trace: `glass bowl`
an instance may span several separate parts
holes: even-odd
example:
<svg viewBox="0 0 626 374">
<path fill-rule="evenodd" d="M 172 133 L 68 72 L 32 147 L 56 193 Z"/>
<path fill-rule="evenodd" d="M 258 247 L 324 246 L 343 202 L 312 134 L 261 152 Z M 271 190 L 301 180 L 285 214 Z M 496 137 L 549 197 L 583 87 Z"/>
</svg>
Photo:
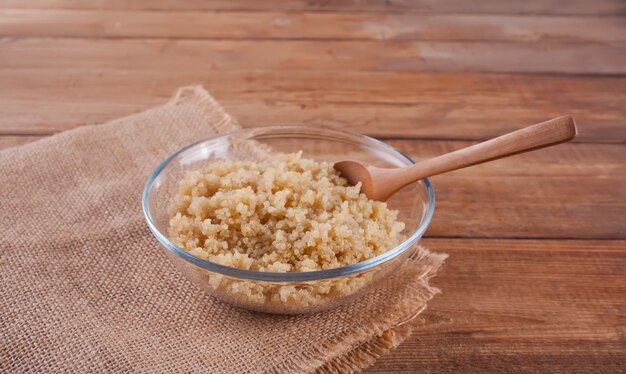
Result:
<svg viewBox="0 0 626 374">
<path fill-rule="evenodd" d="M 167 237 L 169 221 L 169 206 L 186 171 L 201 169 L 215 161 L 230 160 L 257 161 L 277 153 L 288 153 L 303 152 L 302 157 L 331 162 L 347 159 L 361 160 L 378 167 L 401 167 L 414 163 L 410 158 L 385 143 L 363 135 L 321 127 L 276 126 L 240 130 L 200 141 L 185 147 L 168 157 L 150 176 L 145 186 L 142 197 L 142 205 L 147 224 L 174 264 L 191 282 L 221 301 L 246 309 L 269 313 L 290 314 L 310 313 L 338 306 L 373 290 L 393 275 L 397 281 L 402 281 L 402 275 L 395 271 L 408 257 L 416 253 L 418 242 L 428 227 L 434 212 L 435 200 L 433 188 L 428 178 L 407 186 L 393 196 L 387 203 L 391 209 L 399 210 L 398 219 L 407 224 L 402 234 L 406 238 L 401 244 L 383 254 L 365 261 L 338 268 L 320 271 L 279 273 L 254 271 L 225 266 L 196 257 L 173 244 Z"/>
</svg>

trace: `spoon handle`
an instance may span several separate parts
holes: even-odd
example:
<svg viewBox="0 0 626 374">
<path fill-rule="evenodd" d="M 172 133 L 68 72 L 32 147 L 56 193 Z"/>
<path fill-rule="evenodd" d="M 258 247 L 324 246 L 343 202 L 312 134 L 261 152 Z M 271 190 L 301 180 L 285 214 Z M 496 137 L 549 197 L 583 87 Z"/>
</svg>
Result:
<svg viewBox="0 0 626 374">
<path fill-rule="evenodd" d="M 573 117 L 568 115 L 553 119 L 512 132 L 490 140 L 434 158 L 425 160 L 406 168 L 404 175 L 408 183 L 427 177 L 505 157 L 534 150 L 569 141 L 577 135 L 577 130 Z"/>
</svg>

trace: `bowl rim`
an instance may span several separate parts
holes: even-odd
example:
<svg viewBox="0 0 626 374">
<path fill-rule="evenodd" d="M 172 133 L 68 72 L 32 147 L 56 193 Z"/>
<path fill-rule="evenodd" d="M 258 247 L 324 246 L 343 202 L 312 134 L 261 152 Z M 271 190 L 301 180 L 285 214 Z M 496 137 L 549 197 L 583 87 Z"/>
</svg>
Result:
<svg viewBox="0 0 626 374">
<path fill-rule="evenodd" d="M 429 207 L 425 218 L 417 229 L 404 241 L 395 247 L 382 254 L 367 260 L 338 268 L 305 272 L 264 272 L 252 270 L 247 270 L 218 264 L 190 254 L 172 243 L 156 226 L 150 212 L 149 192 L 156 179 L 167 165 L 178 156 L 190 148 L 202 143 L 239 134 L 263 130 L 299 130 L 314 131 L 321 129 L 345 135 L 356 136 L 374 144 L 381 146 L 399 155 L 411 164 L 415 163 L 411 158 L 391 145 L 377 139 L 356 132 L 338 129 L 323 125 L 314 127 L 299 125 L 278 125 L 249 128 L 245 128 L 219 134 L 198 141 L 185 146 L 168 156 L 150 175 L 144 186 L 142 194 L 142 208 L 144 217 L 152 233 L 161 244 L 172 253 L 188 262 L 205 270 L 218 273 L 229 277 L 266 282 L 293 282 L 312 281 L 342 277 L 370 269 L 394 259 L 417 243 L 428 227 L 434 215 L 435 205 L 435 193 L 433 185 L 427 177 L 423 179 L 428 195 Z"/>
</svg>

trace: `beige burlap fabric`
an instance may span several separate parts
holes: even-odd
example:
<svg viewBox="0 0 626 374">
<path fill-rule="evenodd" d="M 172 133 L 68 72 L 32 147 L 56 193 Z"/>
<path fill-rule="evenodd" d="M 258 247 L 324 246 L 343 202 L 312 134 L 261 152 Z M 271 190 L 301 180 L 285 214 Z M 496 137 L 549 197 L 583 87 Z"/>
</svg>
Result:
<svg viewBox="0 0 626 374">
<path fill-rule="evenodd" d="M 415 270 L 402 282 L 391 283 L 355 302 L 327 312 L 296 316 L 267 315 L 240 310 L 218 302 L 197 289 L 176 271 L 147 228 L 141 212 L 140 195 L 148 174 L 170 153 L 190 142 L 235 128 L 236 124 L 202 88 L 183 88 L 172 101 L 162 106 L 103 125 L 82 127 L 34 143 L 0 152 L 0 331 L 0 372 L 200 372 L 211 373 L 314 372 L 348 372 L 363 368 L 408 336 L 411 325 L 405 323 L 424 309 L 427 302 L 438 291 L 428 285 L 428 279 L 435 274 L 445 257 L 422 249 L 406 264 Z"/>
</svg>

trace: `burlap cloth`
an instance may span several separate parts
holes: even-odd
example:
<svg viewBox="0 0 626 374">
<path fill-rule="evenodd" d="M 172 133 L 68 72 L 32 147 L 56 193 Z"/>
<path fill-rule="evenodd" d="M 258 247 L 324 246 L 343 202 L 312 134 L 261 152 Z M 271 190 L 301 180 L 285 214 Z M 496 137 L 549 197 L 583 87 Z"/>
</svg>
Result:
<svg viewBox="0 0 626 374">
<path fill-rule="evenodd" d="M 240 310 L 217 301 L 200 291 L 176 271 L 147 228 L 141 211 L 140 195 L 148 174 L 170 153 L 191 142 L 239 127 L 200 86 L 182 89 L 165 105 L 102 125 L 83 127 L 29 144 L 0 152 L 1 245 L 0 260 L 0 372 L 202 372 L 209 373 L 314 372 L 349 372 L 368 366 L 379 356 L 405 339 L 412 328 L 409 321 L 424 309 L 437 290 L 428 285 L 428 281 L 437 271 L 446 256 L 421 249 L 409 265 L 419 270 L 401 286 L 383 287 L 360 300 L 330 311 L 310 315 L 288 316 L 268 315 Z"/>
</svg>

